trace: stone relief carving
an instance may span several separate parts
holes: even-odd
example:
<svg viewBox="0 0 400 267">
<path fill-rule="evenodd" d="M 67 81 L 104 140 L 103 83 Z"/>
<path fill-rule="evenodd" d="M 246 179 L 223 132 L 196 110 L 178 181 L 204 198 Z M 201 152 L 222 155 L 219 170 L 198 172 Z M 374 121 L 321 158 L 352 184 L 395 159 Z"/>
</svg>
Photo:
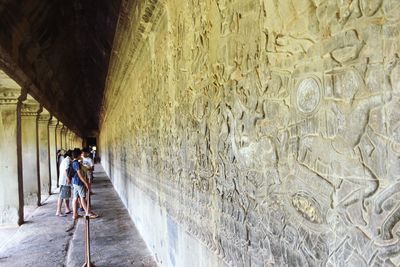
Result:
<svg viewBox="0 0 400 267">
<path fill-rule="evenodd" d="M 296 87 L 296 95 L 295 97 L 296 101 L 296 105 L 299 111 L 303 113 L 311 113 L 316 110 L 320 102 L 321 94 L 320 90 L 320 86 L 316 79 L 311 77 L 307 77 L 300 81 Z"/>
<path fill-rule="evenodd" d="M 176 222 L 231 266 L 400 266 L 400 188 L 398 156 L 400 152 L 400 82 L 398 16 L 393 10 L 399 7 L 397 1 L 386 0 L 368 1 L 276 1 L 175 1 L 165 4 L 164 12 L 152 27 L 154 38 L 142 39 L 143 48 L 129 78 L 120 81 L 115 63 L 109 75 L 108 94 L 120 87 L 128 89 L 116 97 L 123 104 L 102 123 L 102 148 L 106 150 L 111 175 L 125 177 L 163 207 Z M 131 114 L 120 120 L 119 113 L 123 108 Z M 128 150 L 121 153 L 120 147 Z M 168 30 L 162 27 L 165 22 Z"/>
</svg>

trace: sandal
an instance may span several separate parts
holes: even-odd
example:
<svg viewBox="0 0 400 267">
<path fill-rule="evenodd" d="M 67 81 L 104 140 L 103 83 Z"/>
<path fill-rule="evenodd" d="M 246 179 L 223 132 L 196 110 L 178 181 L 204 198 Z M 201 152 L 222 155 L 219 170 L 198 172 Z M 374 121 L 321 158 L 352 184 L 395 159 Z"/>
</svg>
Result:
<svg viewBox="0 0 400 267">
<path fill-rule="evenodd" d="M 66 217 L 67 215 L 59 213 L 57 214 L 56 215 L 56 216 L 61 217 Z"/>
<path fill-rule="evenodd" d="M 86 215 L 87 216 L 91 219 L 94 219 L 99 217 L 100 216 L 94 213 L 90 213 L 92 214 Z"/>
</svg>

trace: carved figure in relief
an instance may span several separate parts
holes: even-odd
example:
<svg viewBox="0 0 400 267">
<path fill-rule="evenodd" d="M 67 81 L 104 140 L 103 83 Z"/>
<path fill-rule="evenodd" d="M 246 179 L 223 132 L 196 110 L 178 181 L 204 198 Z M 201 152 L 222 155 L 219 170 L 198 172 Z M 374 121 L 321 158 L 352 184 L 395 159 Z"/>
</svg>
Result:
<svg viewBox="0 0 400 267">
<path fill-rule="evenodd" d="M 295 100 L 298 112 L 308 115 L 307 111 L 318 111 L 310 118 L 296 122 L 296 131 L 289 131 L 291 136 L 288 140 L 298 137 L 296 147 L 291 150 L 300 165 L 290 164 L 290 153 L 288 160 L 294 178 L 285 177 L 283 183 L 286 188 L 299 188 L 291 193 L 291 206 L 305 219 L 303 224 L 307 229 L 328 231 L 325 219 L 319 219 L 327 216 L 323 210 L 335 210 L 342 214 L 339 221 L 340 227 L 345 227 L 345 222 L 363 228 L 373 227 L 374 219 L 370 216 L 369 207 L 374 198 L 380 194 L 378 190 L 379 178 L 374 170 L 361 161 L 357 150 L 353 150 L 353 146 L 357 144 L 357 134 L 362 133 L 367 120 L 360 119 L 360 114 L 368 114 L 368 110 L 382 104 L 382 100 L 386 99 L 384 93 L 378 96 L 366 97 L 363 91 L 365 87 L 358 75 L 350 70 L 349 72 L 341 72 L 335 73 L 333 87 L 327 86 L 323 95 L 317 97 L 325 99 L 323 108 L 317 110 L 317 101 L 311 101 L 310 110 L 299 106 L 304 103 Z M 330 190 L 320 190 L 327 187 L 322 185 L 315 188 L 315 192 L 319 192 L 319 197 L 313 200 L 312 192 L 301 193 L 301 183 L 312 184 L 309 180 L 305 179 L 307 172 L 317 174 L 315 181 L 322 179 L 330 184 Z M 383 231 L 381 235 L 391 239 L 398 227 L 394 218 L 399 216 L 396 208 L 394 206 L 392 215 L 386 221 L 382 227 Z M 336 113 L 342 113 L 345 120 L 339 120 L 338 116 L 327 117 L 330 105 Z M 366 255 L 360 252 L 360 254 L 354 254 L 347 259 L 355 262 L 358 258 L 364 262 Z M 350 125 L 354 126 L 354 136 L 347 140 L 343 139 L 350 133 L 344 131 Z M 356 234 L 349 239 L 349 246 L 356 246 L 358 238 Z M 314 124 L 308 124 L 307 121 L 312 122 L 314 118 L 318 121 Z M 318 205 L 325 205 L 330 202 L 330 206 L 323 208 Z M 326 226 L 320 228 L 316 226 L 321 223 Z M 339 129 L 336 131 L 327 131 L 331 128 Z M 333 104 L 332 99 L 342 104 Z M 322 193 L 326 196 L 325 200 L 321 197 Z M 300 98 L 306 95 L 300 94 Z M 362 147 L 368 147 L 364 143 Z M 359 118 L 356 123 L 355 118 Z M 385 198 L 383 193 L 381 198 Z"/>
<path fill-rule="evenodd" d="M 379 252 L 380 256 L 383 253 L 390 257 L 397 258 L 400 254 L 400 197 L 398 193 L 400 190 L 400 163 L 399 159 L 400 151 L 400 123 L 399 125 L 400 114 L 399 110 L 400 106 L 400 101 L 397 97 L 381 107 L 373 109 L 370 114 L 370 118 L 365 132 L 360 141 L 359 148 L 364 164 L 370 168 L 379 177 L 382 188 L 377 193 L 369 202 L 371 226 L 362 229 L 373 239 L 376 244 L 386 249 Z"/>
<path fill-rule="evenodd" d="M 298 192 L 293 196 L 292 197 L 292 204 L 296 210 L 308 220 L 313 223 L 322 223 L 322 215 L 320 214 L 320 210 L 316 201 L 310 198 L 305 194 L 300 192 Z"/>
<path fill-rule="evenodd" d="M 220 15 L 220 21 L 221 21 L 219 26 L 220 28 L 220 32 L 222 36 L 226 36 L 227 35 L 236 29 L 238 29 L 238 21 L 237 15 L 230 10 L 229 5 L 227 0 L 214 0 L 216 3 L 216 5 Z"/>
<path fill-rule="evenodd" d="M 140 167 L 159 172 L 156 176 L 169 178 L 151 181 L 147 187 L 161 188 L 167 196 L 178 187 L 183 194 L 169 200 L 168 213 L 179 214 L 180 221 L 193 235 L 232 265 L 241 266 L 283 265 L 302 266 L 368 266 L 399 265 L 400 197 L 399 163 L 400 143 L 398 104 L 400 68 L 395 55 L 386 70 L 376 58 L 364 58 L 372 46 L 367 43 L 370 34 L 380 31 L 394 40 L 385 39 L 384 53 L 391 53 L 397 49 L 398 0 L 348 0 L 326 1 L 263 0 L 246 3 L 239 1 L 213 0 L 184 2 L 193 9 L 178 14 L 172 29 L 177 25 L 177 56 L 170 59 L 173 63 L 156 59 L 153 63 L 158 79 L 141 74 L 139 87 L 144 91 L 159 87 L 158 93 L 141 95 L 137 103 L 147 111 L 140 115 L 133 115 L 137 138 L 130 146 L 138 153 L 146 146 L 147 163 Z M 240 30 L 245 34 L 262 36 L 243 45 L 233 32 Z M 176 101 L 173 116 L 168 111 L 167 90 L 173 91 L 172 101 Z M 245 23 L 253 14 L 260 14 L 258 24 L 248 29 Z M 210 7 L 221 15 L 210 19 L 207 12 Z M 242 10 L 254 6 L 262 9 L 243 14 Z M 181 69 L 182 75 L 168 76 L 176 69 Z M 219 41 L 217 51 L 213 51 L 215 39 Z M 175 86 L 175 77 L 182 83 Z M 118 140 L 111 140 L 117 149 Z M 264 48 L 255 52 L 255 46 Z M 384 64 L 389 56 L 384 54 Z"/>
<path fill-rule="evenodd" d="M 359 0 L 359 5 L 363 14 L 369 17 L 375 15 L 375 14 L 382 6 L 383 0 Z"/>
</svg>

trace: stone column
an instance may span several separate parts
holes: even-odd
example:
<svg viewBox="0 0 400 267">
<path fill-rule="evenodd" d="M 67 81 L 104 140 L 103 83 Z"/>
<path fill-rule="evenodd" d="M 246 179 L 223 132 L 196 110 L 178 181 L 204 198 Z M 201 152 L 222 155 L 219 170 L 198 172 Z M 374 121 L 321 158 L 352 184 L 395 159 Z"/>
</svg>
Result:
<svg viewBox="0 0 400 267">
<path fill-rule="evenodd" d="M 78 135 L 74 134 L 73 139 L 73 146 L 74 148 L 77 147 L 77 136 Z"/>
<path fill-rule="evenodd" d="M 18 175 L 22 166 L 18 166 L 18 144 L 20 145 L 20 139 L 18 133 L 18 99 L 21 93 L 21 87 L 8 77 L 4 72 L 0 71 L 0 224 L 23 224 L 23 186 L 22 175 Z"/>
<path fill-rule="evenodd" d="M 65 150 L 66 150 L 65 138 L 65 134 L 66 128 L 65 124 L 61 130 L 61 148 Z"/>
<path fill-rule="evenodd" d="M 56 128 L 56 146 L 57 150 L 61 150 L 62 148 L 62 144 L 61 131 L 64 126 L 62 122 L 60 121 L 59 120 Z"/>
<path fill-rule="evenodd" d="M 51 185 L 50 189 L 52 191 L 48 193 L 50 193 L 54 191 L 58 186 L 57 161 L 57 156 L 56 152 L 57 152 L 56 131 L 58 120 L 53 116 L 49 119 L 48 123 L 49 137 L 49 151 L 50 153 L 49 158 L 49 162 L 51 178 Z"/>
<path fill-rule="evenodd" d="M 69 137 L 69 149 L 73 149 L 74 148 L 73 141 L 74 134 L 71 130 L 70 132 Z"/>
<path fill-rule="evenodd" d="M 63 149 L 62 144 L 62 130 L 64 126 L 62 122 L 60 121 L 59 120 L 56 129 L 56 139 L 57 151 Z M 59 178 L 58 180 L 59 174 L 59 163 L 57 162 L 56 166 L 57 170 L 57 174 L 56 179 L 57 183 L 56 184 L 58 189 L 59 185 Z M 57 161 L 57 157 L 56 155 L 56 159 Z"/>
<path fill-rule="evenodd" d="M 65 128 L 64 124 L 60 130 L 60 149 L 64 149 L 64 139 L 63 137 L 65 129 Z"/>
<path fill-rule="evenodd" d="M 65 148 L 66 150 L 70 149 L 69 138 L 70 131 L 68 128 L 65 132 Z"/>
<path fill-rule="evenodd" d="M 71 131 L 69 130 L 71 129 L 67 129 L 65 133 L 65 137 L 66 149 L 70 149 L 69 136 Z"/>
<path fill-rule="evenodd" d="M 51 188 L 50 163 L 49 138 L 49 130 L 48 126 L 50 115 L 48 111 L 43 108 L 38 117 L 38 162 L 39 172 L 41 184 L 41 190 L 42 194 L 51 194 Z"/>
<path fill-rule="evenodd" d="M 40 106 L 38 102 L 29 96 L 28 99 L 23 102 L 21 112 L 22 140 L 22 150 L 23 172 L 24 196 L 24 200 L 25 204 L 30 205 L 37 204 L 39 207 L 41 203 L 40 178 L 38 174 L 37 153 L 38 155 L 37 146 L 37 117 Z"/>
<path fill-rule="evenodd" d="M 62 131 L 62 147 L 65 151 L 67 149 L 66 138 L 68 130 L 68 129 L 64 124 L 64 127 Z"/>
</svg>

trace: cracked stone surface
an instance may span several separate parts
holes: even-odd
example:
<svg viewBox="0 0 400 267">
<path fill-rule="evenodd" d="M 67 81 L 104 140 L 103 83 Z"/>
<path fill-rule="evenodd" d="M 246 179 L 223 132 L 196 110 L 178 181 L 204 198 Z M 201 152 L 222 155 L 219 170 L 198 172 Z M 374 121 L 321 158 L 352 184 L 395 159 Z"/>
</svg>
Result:
<svg viewBox="0 0 400 267">
<path fill-rule="evenodd" d="M 0 266 L 14 267 L 27 266 L 39 266 L 43 267 L 66 266 L 71 267 L 84 265 L 84 219 L 80 218 L 75 225 L 70 214 L 66 217 L 58 217 L 54 215 L 58 194 L 49 197 L 45 203 L 34 211 L 26 223 L 21 226 L 8 242 L 3 242 L 3 246 L 0 250 Z M 96 178 L 94 188 L 96 194 L 92 198 L 92 208 L 102 216 L 95 220 L 91 220 L 91 236 L 92 262 L 99 266 L 135 266 L 152 267 L 156 265 L 146 245 L 138 233 L 127 212 L 101 167 L 97 165 Z"/>
</svg>

